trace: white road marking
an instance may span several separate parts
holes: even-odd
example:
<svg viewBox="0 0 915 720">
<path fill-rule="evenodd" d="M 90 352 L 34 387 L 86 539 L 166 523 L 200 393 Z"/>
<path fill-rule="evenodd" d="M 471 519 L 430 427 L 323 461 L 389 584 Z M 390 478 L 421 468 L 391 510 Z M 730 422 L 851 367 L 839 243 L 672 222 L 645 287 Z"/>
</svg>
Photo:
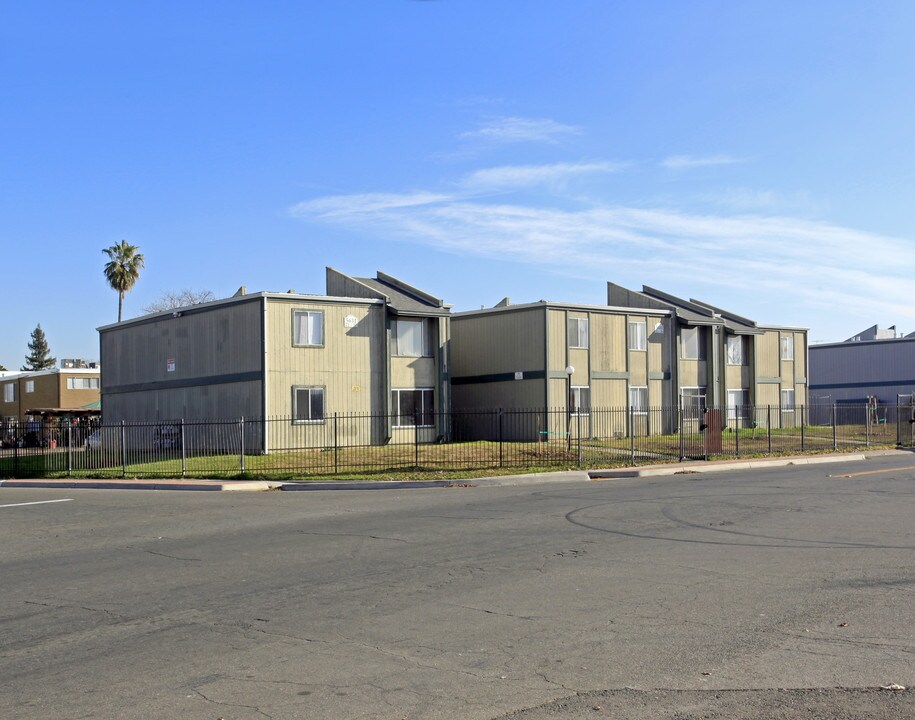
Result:
<svg viewBox="0 0 915 720">
<path fill-rule="evenodd" d="M 0 505 L 0 508 L 14 507 L 43 504 L 54 503 L 58 503 L 72 501 L 72 499 L 58 499 L 56 500 L 40 501 L 10 504 Z"/>
</svg>

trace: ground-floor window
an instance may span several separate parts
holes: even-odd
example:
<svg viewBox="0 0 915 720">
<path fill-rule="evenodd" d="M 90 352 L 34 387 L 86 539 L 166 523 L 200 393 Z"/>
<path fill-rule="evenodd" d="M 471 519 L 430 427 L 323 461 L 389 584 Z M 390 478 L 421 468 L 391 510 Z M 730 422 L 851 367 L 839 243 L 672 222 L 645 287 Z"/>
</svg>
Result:
<svg viewBox="0 0 915 720">
<path fill-rule="evenodd" d="M 295 423 L 323 422 L 325 418 L 325 387 L 306 387 L 298 386 L 293 388 L 293 417 Z"/>
<path fill-rule="evenodd" d="M 795 410 L 795 393 L 794 389 L 781 389 L 781 410 L 784 412 L 790 412 Z"/>
<path fill-rule="evenodd" d="M 412 388 L 410 389 L 393 389 L 391 398 L 392 420 L 394 427 L 430 427 L 434 425 L 434 392 L 432 388 Z"/>
<path fill-rule="evenodd" d="M 632 412 L 637 415 L 642 415 L 647 414 L 648 408 L 648 387 L 631 386 L 629 389 L 629 402 Z"/>
<path fill-rule="evenodd" d="M 685 387 L 681 389 L 681 406 L 684 418 L 689 419 L 697 419 L 701 418 L 706 408 L 706 387 Z"/>
<path fill-rule="evenodd" d="M 749 402 L 749 390 L 745 389 L 727 390 L 727 419 L 731 420 L 746 419 L 747 417 Z"/>
<path fill-rule="evenodd" d="M 570 390 L 570 414 L 575 415 L 589 415 L 591 407 L 590 396 L 590 388 L 587 386 L 572 386 Z"/>
</svg>

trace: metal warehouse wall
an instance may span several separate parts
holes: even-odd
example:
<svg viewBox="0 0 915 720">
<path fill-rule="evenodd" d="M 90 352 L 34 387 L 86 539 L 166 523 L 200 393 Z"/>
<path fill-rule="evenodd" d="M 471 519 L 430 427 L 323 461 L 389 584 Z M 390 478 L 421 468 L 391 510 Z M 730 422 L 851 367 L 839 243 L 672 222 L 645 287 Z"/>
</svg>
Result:
<svg viewBox="0 0 915 720">
<path fill-rule="evenodd" d="M 830 402 L 854 399 L 862 400 L 870 395 L 876 396 L 882 403 L 895 404 L 897 393 L 906 394 L 915 392 L 915 339 L 900 339 L 879 341 L 820 345 L 812 345 L 809 350 L 809 361 L 810 403 L 815 402 L 818 397 L 830 396 Z"/>
</svg>

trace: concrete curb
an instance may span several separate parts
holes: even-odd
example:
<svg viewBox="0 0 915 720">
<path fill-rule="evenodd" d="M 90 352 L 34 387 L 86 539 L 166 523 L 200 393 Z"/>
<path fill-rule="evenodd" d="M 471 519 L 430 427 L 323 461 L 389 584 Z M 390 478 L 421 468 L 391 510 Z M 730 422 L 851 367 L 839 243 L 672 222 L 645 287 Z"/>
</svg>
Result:
<svg viewBox="0 0 915 720">
<path fill-rule="evenodd" d="M 0 480 L 0 488 L 88 489 L 171 490 L 194 491 L 222 491 L 226 492 L 237 491 L 268 491 L 277 489 L 282 483 L 271 481 L 215 481 L 201 480 L 197 481 L 177 480 L 148 481 L 136 480 L 119 480 L 115 481 L 97 480 L 65 480 L 29 479 L 27 480 Z"/>
<path fill-rule="evenodd" d="M 439 488 L 463 485 L 470 483 L 476 484 L 475 480 L 466 482 L 458 480 L 452 481 L 389 481 L 367 482 L 293 482 L 280 484 L 278 489 L 284 491 L 350 490 L 390 490 L 424 488 Z"/>
<path fill-rule="evenodd" d="M 759 469 L 797 465 L 811 465 L 842 462 L 865 461 L 869 455 L 862 453 L 854 454 L 807 456 L 739 461 L 717 461 L 685 464 L 679 463 L 666 465 L 624 469 L 591 471 L 587 474 L 593 480 L 663 476 L 682 474 L 722 472 L 749 469 Z"/>
</svg>

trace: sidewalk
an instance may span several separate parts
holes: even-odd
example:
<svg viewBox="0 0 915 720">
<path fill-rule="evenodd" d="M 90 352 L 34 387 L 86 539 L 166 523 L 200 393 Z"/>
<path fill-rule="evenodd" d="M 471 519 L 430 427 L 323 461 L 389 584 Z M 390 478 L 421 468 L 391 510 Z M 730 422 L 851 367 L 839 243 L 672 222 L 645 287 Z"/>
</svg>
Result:
<svg viewBox="0 0 915 720">
<path fill-rule="evenodd" d="M 515 486 L 528 484 L 561 483 L 719 472 L 760 469 L 784 466 L 864 461 L 869 458 L 890 455 L 911 455 L 908 451 L 885 450 L 872 452 L 732 460 L 684 462 L 600 470 L 575 470 L 528 474 L 485 476 L 470 479 L 425 481 L 380 481 L 358 482 L 334 481 L 301 481 L 174 479 L 149 480 L 133 479 L 32 479 L 0 480 L 0 488 L 104 489 L 224 491 L 237 491 L 258 492 L 279 490 L 286 491 L 353 490 L 398 490 L 420 488 L 477 487 Z"/>
</svg>

